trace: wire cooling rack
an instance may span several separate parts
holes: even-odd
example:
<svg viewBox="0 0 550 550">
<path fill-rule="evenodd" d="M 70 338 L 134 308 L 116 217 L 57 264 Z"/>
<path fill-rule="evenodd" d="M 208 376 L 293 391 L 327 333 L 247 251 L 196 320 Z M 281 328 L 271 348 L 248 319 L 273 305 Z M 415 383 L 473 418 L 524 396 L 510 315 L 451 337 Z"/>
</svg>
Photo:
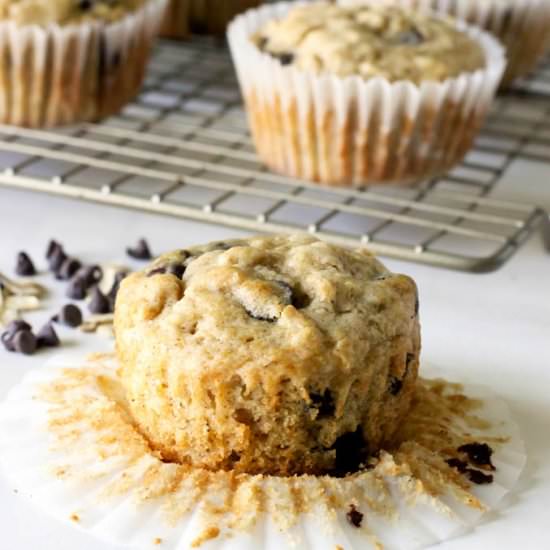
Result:
<svg viewBox="0 0 550 550">
<path fill-rule="evenodd" d="M 444 177 L 413 188 L 375 186 L 360 190 L 329 189 L 270 173 L 257 159 L 248 132 L 237 83 L 227 50 L 204 38 L 187 43 L 162 42 L 157 49 L 140 96 L 116 116 L 97 124 L 86 124 L 53 131 L 35 130 L 0 126 L 0 184 L 68 196 L 79 199 L 144 210 L 257 231 L 274 232 L 308 231 L 333 242 L 354 246 L 365 244 L 382 255 L 469 271 L 491 271 L 504 263 L 546 216 L 540 208 L 494 199 L 490 194 L 514 159 L 522 155 L 550 164 L 550 63 L 498 101 L 475 147 L 462 164 Z"/>
</svg>

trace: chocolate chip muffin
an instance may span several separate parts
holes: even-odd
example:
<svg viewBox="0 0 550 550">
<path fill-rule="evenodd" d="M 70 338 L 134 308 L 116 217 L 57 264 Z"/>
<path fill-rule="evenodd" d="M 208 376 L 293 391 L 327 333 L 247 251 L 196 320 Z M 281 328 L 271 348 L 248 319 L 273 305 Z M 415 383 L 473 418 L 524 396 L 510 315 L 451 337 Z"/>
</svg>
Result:
<svg viewBox="0 0 550 550">
<path fill-rule="evenodd" d="M 84 121 L 94 121 L 115 113 L 137 94 L 142 82 L 152 43 L 158 32 L 167 0 L 0 0 L 0 85 L 3 91 L 0 98 L 0 123 L 34 127 L 49 127 Z"/>
<path fill-rule="evenodd" d="M 408 276 L 392 274 L 366 250 L 349 250 L 305 236 L 277 236 L 225 242 L 182 250 L 161 257 L 145 270 L 128 276 L 121 284 L 115 310 L 116 347 L 130 410 L 141 431 L 164 459 L 207 469 L 282 475 L 311 473 L 342 475 L 356 470 L 390 440 L 408 410 L 417 377 L 420 343 L 417 288 Z"/>
<path fill-rule="evenodd" d="M 229 28 L 228 37 L 245 102 L 254 143 L 261 159 L 275 172 L 332 186 L 362 186 L 366 184 L 414 184 L 442 174 L 460 162 L 473 143 L 491 103 L 505 66 L 503 49 L 494 38 L 481 30 L 455 21 L 386 4 L 344 6 L 340 3 L 314 1 L 305 3 L 275 3 L 251 10 L 236 18 Z"/>
</svg>

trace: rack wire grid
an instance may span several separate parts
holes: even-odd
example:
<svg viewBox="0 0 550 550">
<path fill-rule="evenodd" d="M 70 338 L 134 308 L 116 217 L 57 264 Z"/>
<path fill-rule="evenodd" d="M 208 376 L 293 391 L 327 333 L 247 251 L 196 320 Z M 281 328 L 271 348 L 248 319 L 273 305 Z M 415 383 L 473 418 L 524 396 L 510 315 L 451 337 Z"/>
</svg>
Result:
<svg viewBox="0 0 550 550">
<path fill-rule="evenodd" d="M 489 196 L 514 159 L 523 155 L 550 164 L 550 62 L 498 100 L 475 146 L 462 164 L 442 178 L 425 182 L 417 187 L 373 186 L 362 189 L 331 189 L 270 173 L 257 158 L 248 132 L 240 94 L 228 51 L 223 46 L 207 39 L 198 39 L 185 43 L 159 42 L 140 96 L 117 115 L 97 124 L 86 124 L 55 130 L 35 130 L 0 125 L 0 184 L 159 213 L 262 232 L 287 232 L 306 231 L 333 242 L 352 246 L 365 245 L 382 255 L 473 272 L 490 272 L 504 263 L 547 216 L 538 207 L 504 201 Z"/>
</svg>

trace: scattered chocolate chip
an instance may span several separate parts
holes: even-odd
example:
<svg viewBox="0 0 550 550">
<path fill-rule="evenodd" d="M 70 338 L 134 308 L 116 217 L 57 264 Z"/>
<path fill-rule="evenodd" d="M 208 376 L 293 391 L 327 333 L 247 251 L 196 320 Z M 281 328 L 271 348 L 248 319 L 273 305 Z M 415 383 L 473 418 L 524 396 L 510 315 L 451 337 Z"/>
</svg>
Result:
<svg viewBox="0 0 550 550">
<path fill-rule="evenodd" d="M 321 417 L 325 417 L 334 415 L 335 410 L 335 406 L 334 399 L 332 393 L 328 388 L 322 394 L 316 393 L 311 393 L 310 398 L 314 407 L 318 410 L 319 414 L 318 418 Z"/>
<path fill-rule="evenodd" d="M 32 355 L 36 351 L 37 347 L 37 340 L 33 333 L 29 330 L 20 330 L 14 334 L 13 339 L 13 346 L 16 351 L 25 355 Z"/>
<path fill-rule="evenodd" d="M 9 331 L 5 331 L 0 335 L 0 340 L 6 350 L 11 352 L 15 351 L 15 349 L 13 343 L 13 333 L 7 332 Z"/>
<path fill-rule="evenodd" d="M 270 53 L 274 58 L 278 59 L 281 64 L 281 65 L 285 66 L 291 64 L 294 60 L 294 56 L 292 53 L 286 52 L 274 53 L 276 52 L 270 52 Z"/>
<path fill-rule="evenodd" d="M 45 257 L 48 261 L 50 259 L 56 250 L 62 249 L 62 246 L 58 242 L 54 240 L 50 240 L 48 244 Z"/>
<path fill-rule="evenodd" d="M 394 396 L 398 395 L 401 390 L 403 386 L 403 381 L 395 377 L 391 377 L 390 379 L 389 390 L 390 394 Z"/>
<path fill-rule="evenodd" d="M 77 300 L 82 300 L 86 298 L 87 292 L 87 284 L 85 279 L 81 277 L 80 278 L 77 273 L 71 280 L 67 288 L 66 292 L 66 296 L 72 299 Z"/>
<path fill-rule="evenodd" d="M 19 252 L 17 256 L 16 265 L 15 271 L 17 275 L 25 277 L 28 276 L 32 276 L 36 275 L 36 270 L 34 265 L 32 261 L 28 255 L 24 252 Z"/>
<path fill-rule="evenodd" d="M 355 505 L 351 504 L 349 510 L 346 515 L 348 521 L 353 527 L 360 528 L 362 521 L 364 517 L 364 514 L 358 511 Z"/>
<path fill-rule="evenodd" d="M 348 474 L 357 471 L 363 463 L 365 463 L 368 456 L 368 446 L 360 427 L 354 432 L 349 432 L 340 436 L 335 442 L 332 448 L 336 451 L 335 468 L 333 474 L 338 477 L 343 477 Z"/>
<path fill-rule="evenodd" d="M 60 341 L 54 328 L 50 321 L 40 329 L 37 335 L 37 348 L 50 347 L 57 347 L 60 345 Z"/>
<path fill-rule="evenodd" d="M 425 40 L 423 35 L 415 28 L 398 33 L 393 38 L 394 43 L 400 45 L 415 46 L 421 44 Z"/>
<path fill-rule="evenodd" d="M 31 325 L 23 320 L 14 320 L 8 324 L 6 328 L 6 332 L 13 334 L 18 331 L 23 330 L 32 330 L 32 329 Z"/>
<path fill-rule="evenodd" d="M 467 477 L 474 483 L 479 485 L 492 483 L 494 478 L 492 474 L 485 474 L 485 473 L 475 469 L 468 468 L 466 471 Z"/>
<path fill-rule="evenodd" d="M 458 451 L 466 454 L 471 462 L 479 466 L 488 466 L 491 470 L 495 470 L 495 468 L 491 461 L 493 451 L 489 445 L 485 443 L 480 443 L 474 442 L 462 445 L 457 449 Z"/>
<path fill-rule="evenodd" d="M 82 266 L 81 262 L 76 259 L 72 258 L 66 258 L 56 272 L 56 278 L 63 280 L 68 280 L 72 278 Z"/>
<path fill-rule="evenodd" d="M 455 469 L 459 472 L 461 473 L 465 473 L 468 469 L 467 467 L 467 463 L 457 458 L 451 458 L 446 460 L 446 462 L 450 467 Z"/>
<path fill-rule="evenodd" d="M 128 247 L 126 250 L 127 254 L 131 257 L 138 260 L 148 260 L 152 259 L 152 255 L 148 244 L 145 239 L 140 239 L 137 244 L 134 248 Z"/>
<path fill-rule="evenodd" d="M 100 266 L 96 265 L 89 266 L 85 266 L 80 268 L 74 276 L 81 278 L 85 281 L 87 288 L 89 288 L 94 285 L 100 282 L 103 277 L 103 272 Z"/>
<path fill-rule="evenodd" d="M 67 260 L 67 256 L 61 246 L 58 246 L 53 249 L 49 257 L 49 267 L 51 271 L 56 272 L 60 269 L 63 263 Z"/>
<path fill-rule="evenodd" d="M 111 309 L 111 305 L 109 299 L 101 292 L 99 288 L 95 287 L 92 291 L 91 301 L 88 306 L 89 310 L 92 314 L 103 314 L 110 313 Z"/>
<path fill-rule="evenodd" d="M 52 321 L 57 322 L 70 327 L 75 328 L 82 324 L 82 314 L 80 309 L 76 305 L 68 304 L 63 306 L 59 313 L 51 319 Z"/>
</svg>

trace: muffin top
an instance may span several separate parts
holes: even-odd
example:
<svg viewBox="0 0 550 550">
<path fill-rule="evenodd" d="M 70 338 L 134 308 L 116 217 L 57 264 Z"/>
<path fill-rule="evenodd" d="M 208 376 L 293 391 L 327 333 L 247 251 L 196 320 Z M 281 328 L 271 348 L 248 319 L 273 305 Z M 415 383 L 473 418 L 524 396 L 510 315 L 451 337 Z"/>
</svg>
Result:
<svg viewBox="0 0 550 550">
<path fill-rule="evenodd" d="M 20 25 L 34 24 L 43 25 L 54 23 L 65 25 L 93 19 L 97 19 L 109 22 L 118 20 L 126 14 L 139 8 L 147 0 L 0 0 L 0 20 L 10 20 Z"/>
<path fill-rule="evenodd" d="M 379 76 L 391 81 L 408 80 L 418 83 L 427 80 L 440 81 L 482 68 L 485 63 L 484 53 L 479 44 L 462 32 L 456 29 L 452 21 L 436 18 L 424 13 L 410 11 L 396 6 L 356 5 L 343 6 L 321 2 L 295 6 L 282 19 L 269 21 L 251 39 L 262 50 L 279 59 L 283 65 L 293 65 L 300 69 L 318 74 L 328 73 L 343 77 L 357 75 L 363 78 Z"/>
</svg>

